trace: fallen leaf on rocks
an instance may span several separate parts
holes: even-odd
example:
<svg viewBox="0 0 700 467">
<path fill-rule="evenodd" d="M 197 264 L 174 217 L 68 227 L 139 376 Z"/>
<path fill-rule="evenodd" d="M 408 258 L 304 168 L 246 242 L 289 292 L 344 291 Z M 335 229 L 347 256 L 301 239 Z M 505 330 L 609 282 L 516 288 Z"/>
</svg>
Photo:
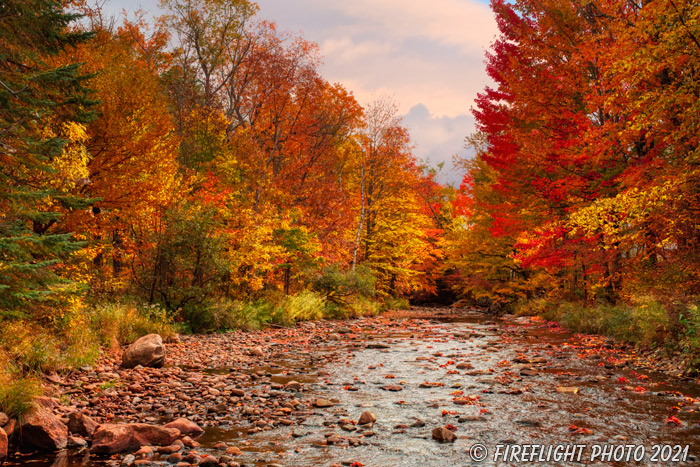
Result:
<svg viewBox="0 0 700 467">
<path fill-rule="evenodd" d="M 674 416 L 671 416 L 666 419 L 665 424 L 670 425 L 674 425 L 678 426 L 682 425 L 682 423 L 678 418 Z"/>
</svg>

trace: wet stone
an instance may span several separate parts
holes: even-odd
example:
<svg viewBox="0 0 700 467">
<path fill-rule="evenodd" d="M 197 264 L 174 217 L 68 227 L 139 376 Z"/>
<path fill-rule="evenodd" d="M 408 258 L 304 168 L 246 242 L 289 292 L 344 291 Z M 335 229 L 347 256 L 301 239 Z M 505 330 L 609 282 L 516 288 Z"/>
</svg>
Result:
<svg viewBox="0 0 700 467">
<path fill-rule="evenodd" d="M 450 430 L 444 427 L 438 427 L 432 430 L 432 438 L 436 441 L 440 443 L 453 443 L 458 437 Z"/>
</svg>

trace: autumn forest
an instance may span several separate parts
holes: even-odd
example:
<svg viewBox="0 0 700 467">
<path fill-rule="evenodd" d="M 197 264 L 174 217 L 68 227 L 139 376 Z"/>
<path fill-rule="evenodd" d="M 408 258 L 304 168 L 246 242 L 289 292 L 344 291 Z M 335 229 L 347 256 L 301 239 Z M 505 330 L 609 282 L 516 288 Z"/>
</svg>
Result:
<svg viewBox="0 0 700 467">
<path fill-rule="evenodd" d="M 681 353 L 689 371 L 700 366 L 700 315 L 697 292 L 700 285 L 700 8 L 691 0 L 519 0 L 490 2 L 500 30 L 483 62 L 492 81 L 473 104 L 477 132 L 464 137 L 474 156 L 456 162 L 465 177 L 459 188 L 439 183 L 436 169 L 419 162 L 395 105 L 386 97 L 360 106 L 352 91 L 321 77 L 319 47 L 300 36 L 282 31 L 249 0 L 161 0 L 162 15 L 113 18 L 79 0 L 4 0 L 0 5 L 0 349 L 0 385 L 27 374 L 25 392 L 34 372 L 69 368 L 93 361 L 101 353 L 149 333 L 204 332 L 292 325 L 299 321 L 372 315 L 414 303 L 447 302 L 503 314 L 540 315 L 577 331 L 608 334 L 637 345 Z M 0 408 L 12 398 L 0 389 Z"/>
</svg>

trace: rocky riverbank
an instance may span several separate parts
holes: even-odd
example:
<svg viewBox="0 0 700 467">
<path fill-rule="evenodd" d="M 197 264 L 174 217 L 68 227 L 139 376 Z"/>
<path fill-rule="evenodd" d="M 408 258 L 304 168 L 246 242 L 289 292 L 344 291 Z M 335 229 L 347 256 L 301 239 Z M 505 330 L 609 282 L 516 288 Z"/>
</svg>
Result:
<svg viewBox="0 0 700 467">
<path fill-rule="evenodd" d="M 465 461 L 466 442 L 508 440 L 523 436 L 565 442 L 573 436 L 603 443 L 625 434 L 627 441 L 636 436 L 633 427 L 648 426 L 647 439 L 682 441 L 700 431 L 700 403 L 688 393 L 698 391 L 695 382 L 675 383 L 655 375 L 659 363 L 629 347 L 596 336 L 572 335 L 553 324 L 533 318 L 493 318 L 464 310 L 418 309 L 345 322 L 322 321 L 254 332 L 185 336 L 165 345 L 161 361 L 158 339 L 147 341 L 145 363 L 159 366 L 124 368 L 123 352 L 103 356 L 97 364 L 69 374 L 46 376 L 50 397 L 39 399 L 40 409 L 20 426 L 16 420 L 0 420 L 10 435 L 9 464 L 58 462 L 57 467 L 69 465 L 256 465 L 359 465 L 375 458 L 384 460 L 374 465 L 418 465 L 388 454 L 407 451 L 427 465 L 444 454 L 455 462 Z M 53 451 L 68 448 L 69 456 L 38 457 L 30 451 Z M 610 404 L 620 406 L 620 420 L 605 421 Z"/>
<path fill-rule="evenodd" d="M 87 451 L 96 456 L 133 452 L 119 462 L 124 465 L 145 465 L 157 461 L 237 465 L 235 458 L 242 450 L 229 443 L 215 443 L 220 456 L 201 454 L 196 450 L 200 445 L 194 438 L 210 428 L 233 430 L 248 435 L 282 426 L 295 426 L 316 410 L 334 405 L 332 401 L 305 396 L 305 382 L 321 380 L 328 374 L 315 368 L 342 359 L 346 344 L 366 339 L 372 334 L 406 326 L 396 319 L 374 318 L 349 323 L 328 321 L 303 323 L 294 328 L 274 328 L 256 332 L 233 332 L 222 334 L 183 336 L 167 344 L 163 362 L 154 360 L 156 368 L 134 364 L 130 354 L 104 355 L 97 364 L 66 375 L 46 375 L 49 396 L 39 400 L 40 408 L 21 425 L 15 420 L 8 421 L 6 427 L 16 461 L 32 450 L 55 451 L 70 448 Z"/>
</svg>

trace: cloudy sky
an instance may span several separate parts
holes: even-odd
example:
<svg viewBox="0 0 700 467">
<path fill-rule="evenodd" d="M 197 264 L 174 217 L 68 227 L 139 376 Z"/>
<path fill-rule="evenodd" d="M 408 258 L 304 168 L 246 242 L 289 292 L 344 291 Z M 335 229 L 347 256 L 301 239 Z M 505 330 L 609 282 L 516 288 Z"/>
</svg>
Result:
<svg viewBox="0 0 700 467">
<path fill-rule="evenodd" d="M 443 180 L 457 183 L 462 175 L 450 170 L 453 154 L 467 155 L 463 142 L 465 137 L 473 131 L 473 119 L 469 111 L 477 94 L 488 82 L 483 63 L 484 54 L 497 32 L 495 22 L 486 2 L 480 0 L 257 0 L 260 10 L 259 17 L 274 21 L 284 30 L 302 34 L 304 38 L 319 44 L 324 63 L 321 72 L 328 81 L 340 83 L 353 92 L 360 103 L 364 105 L 379 97 L 388 96 L 396 103 L 416 147 L 415 156 L 431 163 L 446 162 Z M 110 0 L 106 7 L 115 11 L 143 9 L 153 13 L 157 11 L 157 0 Z"/>
</svg>

